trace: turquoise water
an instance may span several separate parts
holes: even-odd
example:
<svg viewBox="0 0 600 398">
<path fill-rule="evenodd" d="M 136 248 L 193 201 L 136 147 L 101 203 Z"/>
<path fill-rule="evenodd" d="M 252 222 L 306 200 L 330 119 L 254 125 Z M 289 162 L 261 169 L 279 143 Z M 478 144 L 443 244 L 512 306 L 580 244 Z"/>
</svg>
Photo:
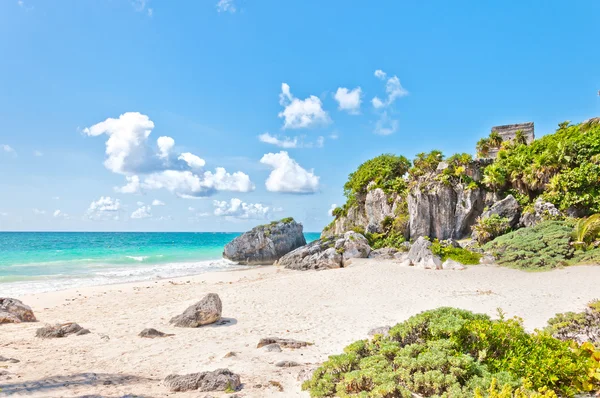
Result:
<svg viewBox="0 0 600 398">
<path fill-rule="evenodd" d="M 240 233 L 158 233 L 42 232 L 0 232 L 0 296 L 6 296 L 65 289 L 77 287 L 136 281 L 192 275 L 206 272 L 239 269 L 244 267 L 222 259 L 223 247 Z M 305 233 L 307 242 L 318 239 L 319 233 Z"/>
</svg>

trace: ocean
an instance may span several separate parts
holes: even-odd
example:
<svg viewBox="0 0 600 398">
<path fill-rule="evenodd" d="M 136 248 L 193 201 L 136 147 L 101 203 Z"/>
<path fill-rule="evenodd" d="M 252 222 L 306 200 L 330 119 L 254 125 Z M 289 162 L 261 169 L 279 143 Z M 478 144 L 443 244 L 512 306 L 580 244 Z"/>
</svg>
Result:
<svg viewBox="0 0 600 398">
<path fill-rule="evenodd" d="M 222 258 L 223 247 L 241 233 L 169 233 L 151 232 L 145 233 L 127 232 L 0 232 L 0 296 L 11 296 L 89 286 L 177 277 L 192 275 L 215 271 L 222 271 L 249 268 L 232 263 Z M 305 233 L 308 242 L 319 238 L 319 233 Z"/>
</svg>

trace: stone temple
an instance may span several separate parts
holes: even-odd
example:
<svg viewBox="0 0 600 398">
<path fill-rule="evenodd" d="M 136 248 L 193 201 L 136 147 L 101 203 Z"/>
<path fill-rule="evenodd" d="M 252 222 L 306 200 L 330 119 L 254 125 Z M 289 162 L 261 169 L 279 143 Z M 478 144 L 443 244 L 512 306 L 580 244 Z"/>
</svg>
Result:
<svg viewBox="0 0 600 398">
<path fill-rule="evenodd" d="M 535 139 L 534 128 L 534 122 L 528 122 L 526 123 L 515 124 L 496 126 L 492 127 L 491 131 L 496 132 L 502 137 L 503 141 L 514 140 L 516 132 L 520 130 L 524 133 L 527 138 L 527 144 L 531 143 Z M 499 148 L 490 148 L 488 158 L 496 158 Z"/>
</svg>

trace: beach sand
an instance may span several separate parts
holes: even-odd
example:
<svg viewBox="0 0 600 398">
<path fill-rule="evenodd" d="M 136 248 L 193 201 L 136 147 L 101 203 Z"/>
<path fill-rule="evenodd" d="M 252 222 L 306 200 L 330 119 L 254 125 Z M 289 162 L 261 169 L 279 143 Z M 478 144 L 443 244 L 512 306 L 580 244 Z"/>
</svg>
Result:
<svg viewBox="0 0 600 398">
<path fill-rule="evenodd" d="M 442 306 L 453 306 L 494 315 L 500 307 L 510 316 L 521 316 L 527 329 L 541 328 L 557 312 L 582 310 L 587 302 L 600 296 L 600 267 L 579 266 L 547 272 L 529 273 L 506 268 L 475 266 L 463 271 L 432 271 L 400 266 L 392 261 L 355 260 L 351 267 L 336 270 L 300 272 L 268 267 L 239 271 L 214 273 L 168 280 L 96 287 L 18 297 L 33 308 L 40 322 L 0 325 L 0 356 L 16 358 L 20 363 L 0 362 L 0 371 L 8 371 L 11 378 L 0 376 L 0 395 L 42 397 L 121 397 L 128 394 L 143 397 L 183 397 L 228 396 L 232 394 L 191 392 L 171 393 L 162 383 L 162 378 L 173 373 L 181 374 L 226 368 L 240 374 L 244 388 L 236 394 L 245 397 L 306 397 L 297 380 L 300 371 L 315 366 L 357 339 L 366 338 L 369 330 L 375 327 L 395 324 L 421 311 Z M 193 329 L 171 327 L 167 321 L 210 292 L 218 293 L 223 303 L 223 317 L 230 323 Z M 47 323 L 71 322 L 77 323 L 93 332 L 87 335 L 45 340 L 34 337 L 36 329 Z M 313 346 L 276 353 L 255 348 L 260 338 L 273 336 L 313 342 Z M 175 336 L 146 340 L 136 335 L 147 326 Z M 301 367 L 279 368 L 274 364 L 282 359 L 301 363 Z M 280 382 L 283 392 L 270 382 Z M 228 352 L 234 352 L 236 356 L 224 357 Z"/>
</svg>

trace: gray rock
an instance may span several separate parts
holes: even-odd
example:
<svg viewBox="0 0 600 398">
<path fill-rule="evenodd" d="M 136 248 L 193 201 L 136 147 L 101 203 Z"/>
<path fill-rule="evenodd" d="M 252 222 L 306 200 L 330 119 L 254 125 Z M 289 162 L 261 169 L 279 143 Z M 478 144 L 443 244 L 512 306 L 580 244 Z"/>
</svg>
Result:
<svg viewBox="0 0 600 398">
<path fill-rule="evenodd" d="M 158 338 L 165 337 L 174 336 L 174 334 L 167 334 L 157 330 L 153 328 L 147 328 L 143 330 L 138 334 L 139 337 L 148 338 Z"/>
<path fill-rule="evenodd" d="M 393 207 L 388 200 L 388 197 L 381 188 L 376 188 L 368 191 L 365 200 L 365 213 L 367 221 L 367 225 L 364 230 L 369 233 L 379 233 L 383 232 L 382 222 L 387 217 L 394 217 Z"/>
<path fill-rule="evenodd" d="M 184 375 L 170 375 L 165 378 L 164 383 L 172 392 L 180 392 L 193 390 L 205 392 L 210 391 L 224 391 L 237 390 L 241 385 L 240 376 L 232 372 L 228 369 L 219 369 L 209 372 L 203 372 Z"/>
<path fill-rule="evenodd" d="M 376 335 L 382 335 L 386 336 L 388 335 L 391 328 L 391 326 L 383 326 L 381 327 L 374 328 L 370 330 L 369 329 L 368 336 L 371 337 L 372 337 Z"/>
<path fill-rule="evenodd" d="M 11 298 L 0 298 L 0 324 L 5 323 L 37 322 L 37 320 L 31 308 L 19 300 Z"/>
<path fill-rule="evenodd" d="M 368 257 L 368 258 L 381 259 L 394 259 L 396 254 L 398 253 L 398 249 L 392 248 L 387 247 L 389 248 L 384 248 L 378 249 L 371 251 Z"/>
<path fill-rule="evenodd" d="M 299 371 L 298 375 L 297 376 L 297 382 L 298 380 L 301 384 L 302 383 L 311 379 L 317 367 L 311 366 L 312 367 L 305 368 Z"/>
<path fill-rule="evenodd" d="M 85 334 L 80 332 L 86 330 L 89 334 L 89 330 L 83 328 L 76 323 L 67 323 L 65 324 L 47 325 L 43 327 L 36 330 L 36 337 L 41 338 L 59 338 L 66 337 L 72 334 L 78 335 Z"/>
<path fill-rule="evenodd" d="M 294 367 L 301 366 L 301 364 L 297 362 L 292 361 L 288 361 L 284 360 L 285 361 L 280 361 L 276 363 L 275 364 L 276 367 Z"/>
<path fill-rule="evenodd" d="M 312 345 L 312 343 L 290 339 L 286 339 L 274 337 L 270 337 L 266 338 L 262 338 L 257 345 L 257 348 L 259 348 L 271 345 L 278 345 L 285 348 L 296 349 Z"/>
<path fill-rule="evenodd" d="M 551 219 L 561 217 L 560 211 L 551 203 L 542 200 L 544 199 L 538 198 L 534 204 L 533 212 L 523 213 L 520 219 L 519 224 L 525 227 L 531 227 L 546 219 Z"/>
<path fill-rule="evenodd" d="M 0 362 L 18 363 L 20 362 L 20 361 L 14 358 L 9 358 L 1 356 L 0 357 Z"/>
<path fill-rule="evenodd" d="M 366 238 L 362 235 L 352 231 L 348 231 L 343 235 L 339 235 L 322 238 L 307 245 L 299 248 L 287 254 L 277 261 L 276 265 L 291 269 L 300 270 L 319 270 L 344 267 L 350 264 L 352 258 L 367 258 L 371 250 Z"/>
<path fill-rule="evenodd" d="M 278 344 L 272 343 L 274 344 L 269 344 L 264 346 L 264 350 L 268 352 L 281 352 L 282 350 L 280 345 Z"/>
<path fill-rule="evenodd" d="M 447 247 L 460 248 L 461 246 L 459 242 L 452 238 L 451 238 L 444 240 L 440 241 L 440 245 L 444 247 Z"/>
<path fill-rule="evenodd" d="M 442 269 L 447 270 L 465 270 L 466 268 L 464 265 L 456 261 L 451 259 L 448 259 L 442 263 Z"/>
<path fill-rule="evenodd" d="M 242 264 L 251 265 L 269 265 L 273 263 L 284 255 L 299 247 L 306 245 L 306 241 L 303 232 L 303 226 L 292 219 L 285 219 L 281 221 L 255 227 L 251 230 L 236 238 L 225 246 L 223 254 L 225 258 Z"/>
<path fill-rule="evenodd" d="M 481 257 L 480 262 L 480 264 L 485 265 L 494 265 L 495 263 L 495 257 L 489 254 L 485 254 Z"/>
<path fill-rule="evenodd" d="M 516 199 L 512 195 L 508 195 L 507 197 L 501 200 L 494 203 L 490 208 L 490 209 L 484 212 L 481 217 L 484 218 L 489 218 L 490 216 L 495 214 L 501 217 L 509 219 L 510 228 L 515 228 L 519 223 L 520 218 L 521 214 L 521 208 L 519 204 Z"/>
<path fill-rule="evenodd" d="M 198 327 L 216 322 L 221 319 L 222 307 L 222 303 L 218 295 L 214 293 L 208 293 L 202 300 L 186 309 L 183 314 L 174 317 L 169 321 L 177 327 Z"/>
<path fill-rule="evenodd" d="M 431 242 L 423 237 L 419 237 L 414 243 L 408 253 L 408 260 L 410 260 L 411 265 L 422 268 L 429 269 L 441 269 L 442 263 L 441 258 L 438 256 L 433 254 L 430 248 L 431 246 Z"/>
</svg>

